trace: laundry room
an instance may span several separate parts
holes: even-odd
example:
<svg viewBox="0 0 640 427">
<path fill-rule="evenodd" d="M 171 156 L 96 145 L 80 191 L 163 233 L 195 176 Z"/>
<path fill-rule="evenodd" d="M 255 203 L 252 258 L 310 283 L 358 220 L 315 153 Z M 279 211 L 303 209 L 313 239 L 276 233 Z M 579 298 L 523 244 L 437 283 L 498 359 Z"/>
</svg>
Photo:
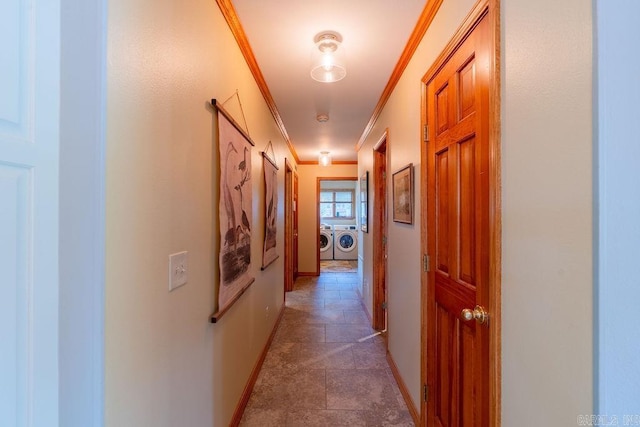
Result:
<svg viewBox="0 0 640 427">
<path fill-rule="evenodd" d="M 328 264 L 328 261 L 352 261 L 357 266 L 358 253 L 357 198 L 357 179 L 328 179 L 320 179 L 319 209 L 320 225 L 320 240 L 319 244 L 320 260 Z"/>
</svg>

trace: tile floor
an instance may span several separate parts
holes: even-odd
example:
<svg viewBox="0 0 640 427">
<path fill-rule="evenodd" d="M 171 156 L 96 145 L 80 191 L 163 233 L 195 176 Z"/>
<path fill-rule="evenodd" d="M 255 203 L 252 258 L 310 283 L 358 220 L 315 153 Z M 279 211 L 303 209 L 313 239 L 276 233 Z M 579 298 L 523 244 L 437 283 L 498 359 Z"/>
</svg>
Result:
<svg viewBox="0 0 640 427">
<path fill-rule="evenodd" d="M 372 330 L 356 290 L 358 276 L 354 273 L 322 273 L 320 277 L 303 277 L 296 281 L 294 291 L 287 294 L 285 311 L 242 418 L 240 426 L 414 426 L 413 422 L 386 360 L 386 346 L 383 338 Z"/>
</svg>

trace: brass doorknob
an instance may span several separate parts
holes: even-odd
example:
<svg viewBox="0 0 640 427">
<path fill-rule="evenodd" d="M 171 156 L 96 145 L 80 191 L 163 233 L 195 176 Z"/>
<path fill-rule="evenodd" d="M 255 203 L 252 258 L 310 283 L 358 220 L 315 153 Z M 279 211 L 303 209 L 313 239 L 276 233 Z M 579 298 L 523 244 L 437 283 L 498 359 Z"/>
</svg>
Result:
<svg viewBox="0 0 640 427">
<path fill-rule="evenodd" d="M 474 309 L 463 309 L 461 312 L 461 316 L 464 321 L 470 321 L 475 319 L 478 323 L 482 324 L 487 322 L 489 315 L 482 306 L 476 305 Z"/>
</svg>

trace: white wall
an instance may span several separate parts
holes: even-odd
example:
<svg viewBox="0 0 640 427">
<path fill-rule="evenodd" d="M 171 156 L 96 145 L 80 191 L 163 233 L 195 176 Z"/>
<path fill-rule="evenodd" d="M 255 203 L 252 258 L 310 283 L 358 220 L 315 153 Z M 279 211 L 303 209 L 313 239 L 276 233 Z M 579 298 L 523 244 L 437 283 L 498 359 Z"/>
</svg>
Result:
<svg viewBox="0 0 640 427">
<path fill-rule="evenodd" d="M 637 326 L 637 305 L 640 300 L 640 287 L 638 283 L 638 263 L 636 257 L 640 240 L 640 199 L 638 158 L 640 160 L 640 147 L 637 136 L 638 104 L 640 97 L 640 59 L 632 53 L 637 51 L 637 42 L 640 38 L 640 28 L 637 24 L 637 18 L 640 14 L 640 3 L 630 0 L 613 2 L 601 0 L 597 2 L 597 109 L 594 116 L 598 121 L 597 132 L 598 207 L 597 286 L 597 342 L 594 348 L 598 353 L 596 372 L 597 377 L 596 414 L 617 416 L 620 425 L 624 425 L 626 415 L 640 415 L 640 369 L 638 359 L 640 344 L 640 330 Z"/>
<path fill-rule="evenodd" d="M 420 145 L 421 133 L 420 129 L 421 79 L 471 9 L 474 0 L 455 0 L 444 2 L 386 105 L 375 126 L 358 154 L 358 176 L 369 170 L 369 193 L 370 219 L 375 200 L 373 190 L 379 177 L 373 175 L 373 147 L 388 128 L 387 153 L 390 163 L 387 171 L 388 207 L 391 202 L 391 174 L 412 162 L 415 169 L 415 190 L 414 224 L 410 225 L 393 222 L 390 214 L 388 220 L 388 324 L 389 350 L 409 391 L 416 408 L 420 411 L 420 325 L 421 319 L 420 297 L 420 274 L 421 262 L 420 239 Z M 361 233 L 363 261 L 363 295 L 368 310 L 372 314 L 372 290 L 373 272 L 372 263 L 373 233 Z"/>
<path fill-rule="evenodd" d="M 502 424 L 506 426 L 575 426 L 578 414 L 592 414 L 593 382 L 592 217 L 592 3 L 581 0 L 542 0 L 538 1 L 502 2 L 502 167 L 503 257 L 502 290 L 503 299 L 502 336 L 503 353 Z"/>
<path fill-rule="evenodd" d="M 106 195 L 106 223 L 105 418 L 107 426 L 227 426 L 249 376 L 283 305 L 283 256 L 264 271 L 260 271 L 263 230 L 262 164 L 259 152 L 272 140 L 280 169 L 279 176 L 278 246 L 282 252 L 284 241 L 284 156 L 291 157 L 257 86 L 215 1 L 201 0 L 190 1 L 110 0 L 108 12 Z M 257 145 L 252 152 L 253 213 L 252 274 L 257 280 L 215 325 L 208 322 L 216 307 L 216 287 L 219 282 L 218 159 L 214 113 L 209 104 L 211 97 L 223 102 L 238 89 L 250 133 Z M 188 283 L 170 293 L 168 289 L 168 254 L 189 251 Z M 224 107 L 244 126 L 237 99 L 231 99 Z"/>
<path fill-rule="evenodd" d="M 106 49 L 105 45 L 106 19 L 103 1 L 62 0 L 61 29 L 60 204 L 60 309 L 59 314 L 60 336 L 59 364 L 60 382 L 59 425 L 67 427 L 103 426 L 104 374 L 104 167 L 104 138 Z"/>
</svg>

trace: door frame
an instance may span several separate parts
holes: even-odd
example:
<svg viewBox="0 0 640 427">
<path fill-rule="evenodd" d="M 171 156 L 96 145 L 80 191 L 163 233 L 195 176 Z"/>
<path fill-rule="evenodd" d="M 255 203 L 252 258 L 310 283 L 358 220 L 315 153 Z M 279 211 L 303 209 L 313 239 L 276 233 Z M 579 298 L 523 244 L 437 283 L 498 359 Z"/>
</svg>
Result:
<svg viewBox="0 0 640 427">
<path fill-rule="evenodd" d="M 284 199 L 285 209 L 285 231 L 284 254 L 284 293 L 289 292 L 293 290 L 294 279 L 294 261 L 293 222 L 294 218 L 293 199 L 293 177 L 294 171 L 293 167 L 287 158 L 285 158 L 285 178 L 284 191 L 285 195 Z"/>
<path fill-rule="evenodd" d="M 316 232 L 317 258 L 316 263 L 317 267 L 316 276 L 319 276 L 321 272 L 320 265 L 320 249 L 319 245 L 320 237 L 320 229 L 319 229 L 321 221 L 320 210 L 320 201 L 321 181 L 358 181 L 358 177 L 317 177 L 316 190 L 316 216 L 317 222 L 316 227 Z M 357 204 L 355 199 L 354 202 L 354 216 L 357 217 Z"/>
<path fill-rule="evenodd" d="M 500 115 L 501 111 L 500 82 L 500 0 L 480 0 L 474 6 L 454 35 L 422 79 L 421 110 L 421 129 L 425 129 L 427 112 L 427 83 L 438 71 L 481 19 L 486 15 L 492 36 L 490 40 L 492 56 L 491 67 L 489 71 L 489 193 L 489 281 L 488 285 L 489 301 L 488 308 L 491 315 L 489 333 L 489 348 L 490 354 L 489 373 L 490 383 L 489 388 L 490 426 L 501 426 L 501 240 L 501 142 Z M 428 271 L 432 267 L 429 265 L 421 271 L 421 378 L 424 390 L 421 406 L 421 425 L 427 425 L 427 403 L 428 391 L 426 387 L 428 383 L 427 358 L 427 323 L 428 309 L 426 304 L 429 300 Z M 421 184 L 421 249 L 423 256 L 428 256 L 427 225 L 428 187 Z M 421 182 L 427 182 L 427 143 L 421 143 Z"/>
<path fill-rule="evenodd" d="M 388 273 L 386 244 L 384 240 L 388 234 L 388 179 L 387 172 L 389 168 L 389 146 L 388 141 L 389 132 L 387 128 L 373 148 L 373 176 L 374 200 L 372 216 L 373 234 L 373 265 L 372 288 L 373 292 L 372 299 L 372 328 L 381 331 L 387 330 L 387 310 L 382 306 L 387 300 L 387 277 Z"/>
<path fill-rule="evenodd" d="M 293 200 L 292 209 L 292 271 L 293 283 L 299 277 L 299 226 L 298 215 L 299 209 L 298 205 L 299 185 L 299 177 L 296 168 L 294 168 L 292 174 L 292 202 Z"/>
</svg>

